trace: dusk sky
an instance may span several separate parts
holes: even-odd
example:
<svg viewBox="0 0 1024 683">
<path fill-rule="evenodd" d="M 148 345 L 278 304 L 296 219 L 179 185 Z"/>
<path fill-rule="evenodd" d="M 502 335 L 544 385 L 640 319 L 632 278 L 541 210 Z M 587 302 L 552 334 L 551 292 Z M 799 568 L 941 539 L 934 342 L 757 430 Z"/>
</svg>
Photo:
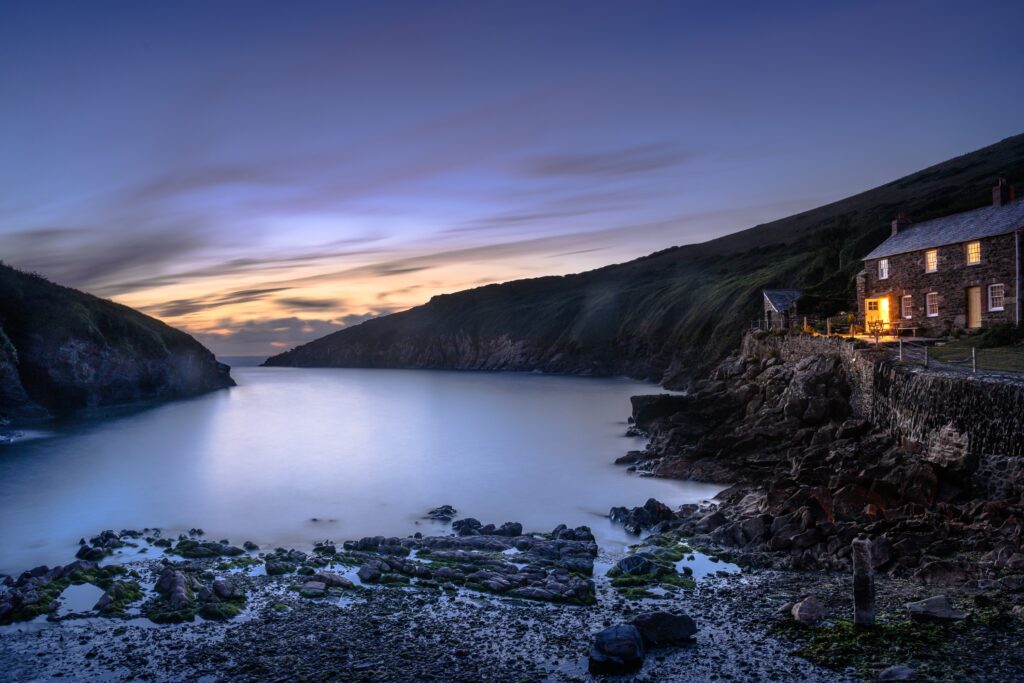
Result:
<svg viewBox="0 0 1024 683">
<path fill-rule="evenodd" d="M 724 234 L 832 201 L 1024 131 L 1019 2 L 728 3 L 640 2 L 24 2 L 0 5 L 0 260 L 131 306 L 189 331 L 220 355 L 268 355 L 370 317 L 422 304 L 433 295 L 511 279 L 576 272 Z"/>
</svg>

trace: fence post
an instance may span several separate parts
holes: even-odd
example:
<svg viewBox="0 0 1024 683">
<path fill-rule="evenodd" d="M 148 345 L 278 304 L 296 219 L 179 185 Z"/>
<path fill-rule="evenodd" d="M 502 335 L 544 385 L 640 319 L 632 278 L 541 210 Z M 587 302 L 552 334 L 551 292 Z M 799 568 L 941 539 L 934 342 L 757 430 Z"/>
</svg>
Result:
<svg viewBox="0 0 1024 683">
<path fill-rule="evenodd" d="M 977 369 L 976 362 L 976 348 L 972 346 L 972 373 L 976 373 Z"/>
<path fill-rule="evenodd" d="M 853 592 L 854 600 L 854 625 L 859 626 L 872 626 L 875 621 L 875 594 L 872 543 L 869 539 L 859 538 L 852 541 Z"/>
</svg>

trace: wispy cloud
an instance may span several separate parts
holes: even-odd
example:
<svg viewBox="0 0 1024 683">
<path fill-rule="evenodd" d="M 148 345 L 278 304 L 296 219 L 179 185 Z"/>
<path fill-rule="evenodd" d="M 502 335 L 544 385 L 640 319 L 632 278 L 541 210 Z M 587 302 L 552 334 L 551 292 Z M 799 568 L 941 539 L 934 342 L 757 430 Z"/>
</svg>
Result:
<svg viewBox="0 0 1024 683">
<path fill-rule="evenodd" d="M 679 149 L 669 142 L 647 144 L 604 151 L 588 152 L 578 152 L 538 157 L 527 162 L 523 169 L 530 175 L 544 177 L 613 177 L 630 176 L 658 172 L 675 167 L 693 160 L 695 154 Z"/>
<path fill-rule="evenodd" d="M 344 302 L 336 299 L 317 299 L 298 297 L 290 297 L 276 299 L 277 304 L 287 309 L 314 310 L 335 310 L 344 306 Z"/>
</svg>

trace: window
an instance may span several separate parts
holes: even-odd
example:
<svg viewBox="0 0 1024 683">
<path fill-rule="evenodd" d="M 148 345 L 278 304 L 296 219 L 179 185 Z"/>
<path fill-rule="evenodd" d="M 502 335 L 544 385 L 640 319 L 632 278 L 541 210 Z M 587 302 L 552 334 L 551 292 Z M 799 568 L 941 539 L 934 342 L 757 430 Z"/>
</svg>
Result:
<svg viewBox="0 0 1024 683">
<path fill-rule="evenodd" d="M 994 284 L 989 286 L 988 290 L 989 296 L 989 311 L 1000 311 L 1004 310 L 1004 284 Z"/>
<path fill-rule="evenodd" d="M 912 295 L 904 295 L 901 299 L 901 314 L 904 319 L 910 319 L 913 317 L 912 302 Z"/>
<path fill-rule="evenodd" d="M 981 246 L 979 241 L 966 243 L 966 265 L 976 265 L 981 263 Z"/>
<path fill-rule="evenodd" d="M 938 268 L 938 253 L 937 249 L 926 250 L 925 256 L 926 270 L 927 273 L 937 272 Z"/>
<path fill-rule="evenodd" d="M 926 312 L 928 317 L 937 317 L 939 313 L 939 296 L 937 292 L 931 292 L 926 295 Z"/>
<path fill-rule="evenodd" d="M 880 259 L 878 263 L 878 277 L 880 280 L 889 279 L 889 259 Z"/>
<path fill-rule="evenodd" d="M 867 303 L 867 311 L 878 311 L 878 300 L 868 300 Z"/>
</svg>

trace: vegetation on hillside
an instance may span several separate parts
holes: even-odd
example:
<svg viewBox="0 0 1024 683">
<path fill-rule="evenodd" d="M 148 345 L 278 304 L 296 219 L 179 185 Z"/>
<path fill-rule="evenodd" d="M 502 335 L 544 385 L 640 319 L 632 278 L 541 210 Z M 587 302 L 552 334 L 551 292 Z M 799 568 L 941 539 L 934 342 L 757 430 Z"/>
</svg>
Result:
<svg viewBox="0 0 1024 683">
<path fill-rule="evenodd" d="M 862 267 L 861 258 L 890 234 L 890 222 L 900 211 L 919 221 L 988 205 L 996 176 L 1007 175 L 1011 182 L 1024 180 L 1024 135 L 1019 135 L 868 191 L 822 207 L 701 244 L 671 248 L 640 259 L 575 275 L 522 280 L 435 297 L 428 304 L 345 329 L 267 360 L 269 365 L 510 369 L 599 374 L 622 374 L 679 384 L 734 348 L 750 321 L 761 315 L 761 288 L 804 288 L 802 306 L 808 313 L 831 314 L 854 307 L 854 278 Z"/>
<path fill-rule="evenodd" d="M 226 367 L 217 363 L 212 353 L 187 334 L 132 309 L 0 264 L 0 418 L 40 414 L 42 409 L 57 413 L 86 407 L 139 400 L 183 396 L 233 384 Z"/>
</svg>

